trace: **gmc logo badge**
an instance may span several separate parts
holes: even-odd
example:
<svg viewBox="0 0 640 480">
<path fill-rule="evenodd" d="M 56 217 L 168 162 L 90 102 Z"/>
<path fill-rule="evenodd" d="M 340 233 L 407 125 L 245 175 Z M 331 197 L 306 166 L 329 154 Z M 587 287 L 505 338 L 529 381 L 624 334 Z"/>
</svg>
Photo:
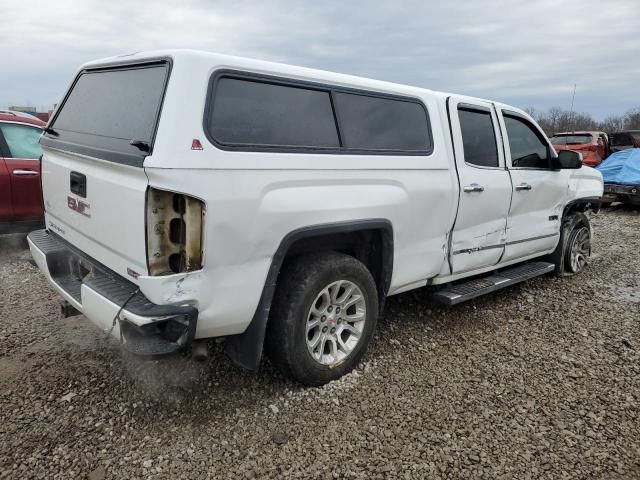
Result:
<svg viewBox="0 0 640 480">
<path fill-rule="evenodd" d="M 72 197 L 68 197 L 68 208 L 69 208 L 87 217 L 91 217 L 89 213 L 90 205 L 84 202 L 79 200 Z"/>
</svg>

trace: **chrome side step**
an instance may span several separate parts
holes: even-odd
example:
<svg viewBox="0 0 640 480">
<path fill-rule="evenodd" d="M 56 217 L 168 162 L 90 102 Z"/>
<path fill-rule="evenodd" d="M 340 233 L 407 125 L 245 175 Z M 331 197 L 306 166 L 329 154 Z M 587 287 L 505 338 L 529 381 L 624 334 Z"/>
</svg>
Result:
<svg viewBox="0 0 640 480">
<path fill-rule="evenodd" d="M 432 295 L 433 299 L 438 302 L 447 305 L 455 305 L 463 302 L 530 279 L 542 275 L 552 272 L 556 266 L 552 263 L 538 261 L 525 264 L 493 273 L 491 276 L 478 278 L 465 282 L 446 287 L 436 292 Z"/>
</svg>

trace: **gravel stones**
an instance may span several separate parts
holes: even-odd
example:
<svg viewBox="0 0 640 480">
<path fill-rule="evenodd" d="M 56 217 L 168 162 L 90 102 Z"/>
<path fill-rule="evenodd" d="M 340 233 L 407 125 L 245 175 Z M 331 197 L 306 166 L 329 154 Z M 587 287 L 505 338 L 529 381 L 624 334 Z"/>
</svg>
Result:
<svg viewBox="0 0 640 480">
<path fill-rule="evenodd" d="M 363 478 L 640 478 L 640 280 L 640 216 L 633 208 L 611 208 L 594 217 L 594 256 L 586 272 L 574 278 L 543 277 L 449 309 L 430 303 L 425 289 L 390 298 L 373 343 L 361 366 L 351 374 L 322 388 L 303 388 L 280 377 L 266 359 L 257 375 L 237 369 L 222 355 L 222 345 L 214 344 L 209 362 L 201 365 L 182 357 L 147 362 L 127 355 L 82 317 L 58 319 L 58 297 L 28 260 L 23 239 L 0 239 L 0 478 L 172 479 L 177 478 Z"/>
</svg>

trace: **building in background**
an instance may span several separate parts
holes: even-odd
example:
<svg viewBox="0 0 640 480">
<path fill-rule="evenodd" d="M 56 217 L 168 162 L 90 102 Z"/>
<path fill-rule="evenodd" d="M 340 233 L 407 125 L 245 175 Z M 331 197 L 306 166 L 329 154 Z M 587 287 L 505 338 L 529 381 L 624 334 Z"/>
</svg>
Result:
<svg viewBox="0 0 640 480">
<path fill-rule="evenodd" d="M 13 111 L 28 113 L 32 115 L 36 115 L 37 111 L 36 107 L 26 106 L 9 106 L 8 110 Z"/>
<path fill-rule="evenodd" d="M 12 111 L 26 113 L 34 116 L 47 123 L 55 108 L 55 104 L 53 107 L 46 112 L 38 112 L 36 107 L 28 106 L 9 106 L 7 110 Z"/>
</svg>

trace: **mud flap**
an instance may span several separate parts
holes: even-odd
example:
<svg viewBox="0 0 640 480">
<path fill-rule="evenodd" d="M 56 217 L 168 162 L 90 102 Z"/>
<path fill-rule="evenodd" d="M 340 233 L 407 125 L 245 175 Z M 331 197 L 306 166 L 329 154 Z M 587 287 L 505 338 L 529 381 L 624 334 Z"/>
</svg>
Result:
<svg viewBox="0 0 640 480">
<path fill-rule="evenodd" d="M 236 365 L 249 370 L 257 370 L 260 364 L 265 338 L 271 303 L 275 290 L 275 281 L 265 286 L 258 307 L 248 328 L 241 334 L 230 336 L 225 339 L 225 353 Z"/>
</svg>

